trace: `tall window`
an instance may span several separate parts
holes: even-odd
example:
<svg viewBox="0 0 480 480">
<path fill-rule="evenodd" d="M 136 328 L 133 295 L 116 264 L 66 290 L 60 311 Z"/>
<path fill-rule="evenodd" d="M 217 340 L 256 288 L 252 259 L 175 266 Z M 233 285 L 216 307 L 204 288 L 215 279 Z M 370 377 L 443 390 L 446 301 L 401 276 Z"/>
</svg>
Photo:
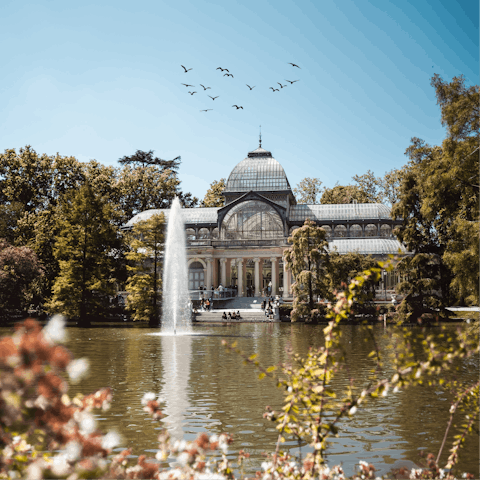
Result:
<svg viewBox="0 0 480 480">
<path fill-rule="evenodd" d="M 222 239 L 263 239 L 280 238 L 284 237 L 283 223 L 279 214 L 269 205 L 263 202 L 255 200 L 251 200 L 239 204 L 232 208 L 226 215 L 222 223 L 221 230 L 221 235 Z"/>
</svg>

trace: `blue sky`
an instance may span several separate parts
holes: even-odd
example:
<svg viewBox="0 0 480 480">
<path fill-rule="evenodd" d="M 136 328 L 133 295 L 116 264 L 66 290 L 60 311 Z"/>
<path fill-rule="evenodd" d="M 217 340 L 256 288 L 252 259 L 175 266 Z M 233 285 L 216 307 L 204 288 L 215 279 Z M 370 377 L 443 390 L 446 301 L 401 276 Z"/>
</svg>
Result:
<svg viewBox="0 0 480 480">
<path fill-rule="evenodd" d="M 325 186 L 351 183 L 351 176 L 373 170 L 377 176 L 407 163 L 404 153 L 413 135 L 438 145 L 445 136 L 430 79 L 435 72 L 447 80 L 463 73 L 468 85 L 478 84 L 479 61 L 478 2 L 459 0 L 356 0 L 278 1 L 246 0 L 241 2 L 192 0 L 162 1 L 3 1 L 0 6 L 3 73 L 0 82 L 0 150 L 31 145 L 39 153 L 72 155 L 84 162 L 92 159 L 115 166 L 120 157 L 142 150 L 154 150 L 156 155 L 167 160 L 181 154 L 180 176 L 183 190 L 202 198 L 211 182 L 227 176 L 236 164 L 258 145 L 258 131 L 261 124 L 263 144 L 283 166 L 293 188 L 305 176 L 321 178 Z M 287 80 L 300 80 L 274 93 L 270 88 Z M 225 77 L 216 67 L 228 68 L 235 78 Z M 194 84 L 195 89 L 183 87 L 181 83 Z M 181 64 L 193 69 L 184 74 Z M 232 107 L 233 103 L 244 107 L 238 111 Z M 297 63 L 301 69 L 290 66 L 288 62 Z M 200 84 L 211 87 L 205 93 Z M 212 102 L 208 95 L 220 97 Z"/>
</svg>

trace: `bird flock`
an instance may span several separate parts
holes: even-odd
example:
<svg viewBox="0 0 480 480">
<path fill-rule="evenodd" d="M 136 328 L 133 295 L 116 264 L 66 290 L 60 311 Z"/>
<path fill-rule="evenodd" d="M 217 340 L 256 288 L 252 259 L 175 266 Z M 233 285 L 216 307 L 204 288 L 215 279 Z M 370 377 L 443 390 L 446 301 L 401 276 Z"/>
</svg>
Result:
<svg viewBox="0 0 480 480">
<path fill-rule="evenodd" d="M 292 85 L 300 80 L 299 79 L 293 80 L 284 79 L 288 83 L 283 84 L 280 82 L 275 82 L 279 87 L 273 86 L 275 87 L 270 86 L 269 89 L 271 89 L 273 93 L 278 92 L 287 87 Z M 219 70 L 223 77 L 231 78 L 234 79 L 234 76 L 227 68 L 217 67 L 216 70 Z M 186 83 L 180 83 L 187 88 L 192 88 L 192 90 L 188 90 L 188 94 L 192 96 L 200 92 L 193 89 L 198 88 L 194 85 Z M 211 87 L 199 84 L 203 91 L 199 91 L 202 93 L 206 93 L 207 90 L 211 90 Z M 187 68 L 183 65 L 180 66 L 183 68 L 185 75 L 194 68 Z M 243 110 L 243 106 L 235 104 L 231 106 L 237 110 Z M 290 62 L 287 63 L 294 68 L 302 69 L 298 65 Z M 206 94 L 213 101 L 220 97 L 219 95 L 214 96 Z M 207 108 L 199 111 L 202 112 L 206 112 L 214 110 L 213 108 Z M 245 84 L 251 92 L 255 88 L 256 87 Z"/>
</svg>

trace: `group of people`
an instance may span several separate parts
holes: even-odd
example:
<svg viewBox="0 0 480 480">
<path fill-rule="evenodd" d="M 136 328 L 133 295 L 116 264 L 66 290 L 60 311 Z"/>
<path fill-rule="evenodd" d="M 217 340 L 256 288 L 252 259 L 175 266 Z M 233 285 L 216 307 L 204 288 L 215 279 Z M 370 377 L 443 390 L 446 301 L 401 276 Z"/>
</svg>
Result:
<svg viewBox="0 0 480 480">
<path fill-rule="evenodd" d="M 200 307 L 201 311 L 210 311 L 210 310 L 212 307 L 212 302 L 210 298 L 202 298 L 200 303 Z"/>
<path fill-rule="evenodd" d="M 234 312 L 228 312 L 228 316 L 224 310 L 222 317 L 222 320 L 237 320 L 242 318 L 239 311 L 237 309 L 237 312 L 233 311 Z"/>
<path fill-rule="evenodd" d="M 273 319 L 274 315 L 274 307 L 278 307 L 279 306 L 278 301 L 274 301 L 273 297 L 271 295 L 270 297 L 266 297 L 262 302 L 261 307 L 264 312 L 265 316 L 271 319 Z"/>
</svg>

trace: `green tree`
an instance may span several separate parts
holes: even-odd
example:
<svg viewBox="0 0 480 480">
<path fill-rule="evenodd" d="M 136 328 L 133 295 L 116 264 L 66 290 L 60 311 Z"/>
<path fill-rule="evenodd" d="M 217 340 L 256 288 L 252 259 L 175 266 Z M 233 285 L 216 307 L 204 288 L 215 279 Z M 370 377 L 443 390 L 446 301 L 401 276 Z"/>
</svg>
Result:
<svg viewBox="0 0 480 480">
<path fill-rule="evenodd" d="M 319 227 L 312 221 L 307 219 L 302 227 L 294 230 L 288 241 L 293 245 L 284 252 L 284 259 L 295 280 L 292 286 L 294 297 L 293 309 L 291 315 L 292 323 L 303 317 L 310 321 L 315 321 L 319 315 L 319 311 L 315 308 L 316 300 L 319 296 L 324 299 L 327 294 L 327 286 L 325 280 L 325 276 L 328 259 L 328 244 L 325 230 Z"/>
<path fill-rule="evenodd" d="M 397 287 L 397 291 L 405 296 L 398 310 L 403 319 L 417 321 L 424 313 L 432 313 L 438 309 L 442 309 L 450 300 L 448 287 L 451 281 L 451 274 L 442 261 L 443 248 L 439 239 L 433 220 L 424 212 L 423 203 L 425 184 L 422 174 L 422 165 L 429 160 L 432 149 L 421 140 L 414 138 L 412 148 L 408 150 L 412 163 L 404 175 L 400 191 L 400 201 L 392 208 L 392 216 L 402 217 L 402 225 L 394 231 L 399 239 L 413 255 L 404 257 L 399 264 L 399 269 L 404 279 Z"/>
<path fill-rule="evenodd" d="M 352 178 L 360 189 L 365 192 L 369 199 L 373 202 L 377 202 L 381 203 L 384 199 L 381 182 L 381 178 L 375 176 L 374 171 L 368 170 L 365 174 L 361 175 L 354 175 Z"/>
<path fill-rule="evenodd" d="M 5 150 L 4 154 L 0 154 L 0 204 L 10 204 L 14 202 L 21 204 L 24 211 L 33 211 L 42 207 L 48 202 L 51 179 L 52 159 L 46 155 L 39 156 L 28 144 L 25 148 L 21 148 L 18 153 L 13 149 Z"/>
<path fill-rule="evenodd" d="M 334 250 L 329 252 L 327 267 L 325 276 L 327 284 L 327 289 L 326 298 L 330 301 L 334 301 L 336 292 L 344 288 L 349 281 L 362 273 L 378 267 L 377 261 L 369 255 L 365 255 L 355 252 L 350 252 L 346 254 L 340 254 Z M 359 303 L 371 301 L 375 298 L 375 284 L 369 279 L 363 283 L 362 289 L 358 293 L 356 300 Z"/>
<path fill-rule="evenodd" d="M 351 185 L 343 186 L 336 184 L 332 189 L 325 188 L 320 201 L 321 204 L 347 204 L 356 202 L 361 203 L 375 203 L 374 199 L 370 198 L 368 194 L 359 187 Z"/>
<path fill-rule="evenodd" d="M 101 315 L 105 304 L 105 297 L 114 293 L 113 263 L 120 244 L 118 231 L 111 221 L 113 207 L 93 191 L 92 187 L 87 183 L 76 192 L 71 192 L 63 197 L 58 213 L 58 225 L 59 231 L 53 250 L 54 255 L 59 264 L 60 270 L 53 286 L 53 296 L 47 307 L 54 313 L 61 313 L 69 317 L 79 317 L 81 325 L 88 325 L 91 317 L 95 315 Z"/>
<path fill-rule="evenodd" d="M 5 239 L 0 239 L 0 318 L 9 319 L 9 315 L 14 315 L 22 313 L 34 300 L 35 292 L 35 281 L 39 279 L 43 274 L 40 264 L 34 252 L 30 249 L 26 247 L 17 247 L 10 245 Z"/>
<path fill-rule="evenodd" d="M 137 321 L 148 321 L 152 324 L 158 324 L 160 314 L 162 281 L 161 276 L 164 241 L 165 219 L 163 214 L 151 216 L 148 220 L 137 222 L 129 236 L 130 251 L 126 255 L 130 263 L 127 267 L 130 273 L 126 288 L 128 292 L 127 303 L 127 309 L 132 312 L 133 319 Z"/>
<path fill-rule="evenodd" d="M 321 186 L 323 182 L 319 178 L 314 178 L 306 177 L 299 182 L 293 192 L 296 198 L 298 204 L 320 204 L 320 198 L 324 190 Z"/>
<path fill-rule="evenodd" d="M 190 193 L 183 193 L 180 188 L 180 182 L 177 172 L 180 164 L 181 156 L 171 160 L 164 160 L 153 156 L 153 151 L 146 152 L 138 150 L 134 155 L 121 158 L 118 162 L 124 166 L 120 171 L 118 177 L 119 201 L 126 221 L 136 214 L 149 209 L 156 209 L 169 208 L 174 198 L 178 196 L 184 207 L 193 207 L 198 204 L 198 199 Z"/>
<path fill-rule="evenodd" d="M 201 203 L 201 207 L 220 207 L 224 206 L 224 199 L 222 193 L 225 188 L 226 184 L 225 179 L 221 178 L 219 181 L 215 181 L 211 183 L 210 187 Z"/>
</svg>

